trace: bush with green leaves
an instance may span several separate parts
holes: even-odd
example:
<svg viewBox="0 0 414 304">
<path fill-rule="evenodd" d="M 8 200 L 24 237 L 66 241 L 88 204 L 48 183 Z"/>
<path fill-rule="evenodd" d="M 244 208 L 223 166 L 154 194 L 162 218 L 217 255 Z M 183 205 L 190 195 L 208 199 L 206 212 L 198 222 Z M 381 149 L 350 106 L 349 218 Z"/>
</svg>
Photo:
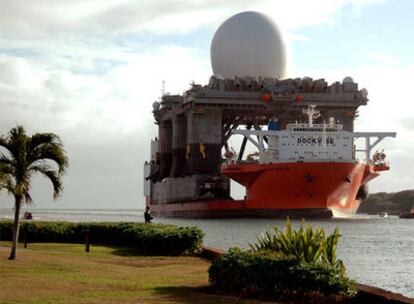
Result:
<svg viewBox="0 0 414 304">
<path fill-rule="evenodd" d="M 251 250 L 244 250 L 237 248 L 232 248 L 215 260 L 209 270 L 209 277 L 214 289 L 225 292 L 232 291 L 244 295 L 275 298 L 306 298 L 308 303 L 312 299 L 320 302 L 324 300 L 335 302 L 334 297 L 349 297 L 355 295 L 356 291 L 353 281 L 347 277 L 344 264 L 336 258 L 336 248 L 340 235 L 336 228 L 334 233 L 326 237 L 324 229 L 316 228 L 312 229 L 309 225 L 305 230 L 303 221 L 298 230 L 294 230 L 289 220 L 284 231 L 274 227 L 273 232 L 267 232 L 258 238 L 257 244 L 250 244 Z"/>
<path fill-rule="evenodd" d="M 45 242 L 68 243 L 84 243 L 87 234 L 91 244 L 109 245 L 127 247 L 131 248 L 140 253 L 154 255 L 175 255 L 190 254 L 200 249 L 204 234 L 199 228 L 193 227 L 178 227 L 174 225 L 134 223 L 99 223 L 95 222 L 85 223 L 53 222 L 28 221 L 21 223 L 20 241 L 25 239 L 29 242 Z M 12 230 L 12 221 L 0 221 L 0 240 L 11 240 Z"/>
<path fill-rule="evenodd" d="M 313 228 L 308 224 L 305 229 L 303 219 L 298 230 L 293 229 L 291 222 L 288 218 L 285 230 L 281 230 L 275 225 L 272 232 L 267 231 L 258 237 L 257 243 L 249 245 L 252 251 L 268 251 L 281 253 L 285 256 L 291 256 L 307 263 L 321 263 L 329 265 L 345 271 L 344 265 L 342 261 L 337 259 L 336 254 L 337 245 L 340 237 L 339 230 L 337 227 L 331 235 L 327 236 L 323 227 L 317 227 Z"/>
<path fill-rule="evenodd" d="M 300 293 L 305 294 L 309 292 L 318 292 L 328 295 L 352 295 L 355 291 L 352 281 L 342 275 L 341 270 L 335 267 L 325 265 L 318 263 L 305 263 L 292 257 L 288 257 L 267 252 L 255 252 L 243 250 L 236 248 L 231 248 L 227 253 L 222 255 L 214 261 L 209 270 L 209 277 L 214 287 L 220 290 L 237 290 L 243 293 L 265 295 L 283 295 L 291 293 Z"/>
</svg>

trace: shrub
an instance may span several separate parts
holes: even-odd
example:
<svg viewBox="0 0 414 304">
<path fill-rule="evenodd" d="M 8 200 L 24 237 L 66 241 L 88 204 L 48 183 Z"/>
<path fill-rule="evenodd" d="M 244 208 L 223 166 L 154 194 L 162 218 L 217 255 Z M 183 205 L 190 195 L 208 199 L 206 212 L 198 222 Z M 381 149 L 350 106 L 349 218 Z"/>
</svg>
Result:
<svg viewBox="0 0 414 304">
<path fill-rule="evenodd" d="M 273 233 L 269 232 L 264 232 L 260 238 L 259 236 L 256 244 L 250 244 L 250 248 L 254 251 L 267 251 L 278 252 L 286 256 L 292 256 L 304 262 L 309 263 L 321 262 L 338 268 L 345 272 L 345 268 L 342 261 L 336 259 L 336 250 L 340 235 L 337 227 L 332 234 L 326 237 L 325 231 L 323 227 L 319 228 L 317 227 L 313 228 L 308 224 L 305 230 L 304 225 L 304 220 L 302 220 L 299 230 L 294 230 L 289 219 L 288 218 L 285 230 L 283 231 L 276 226 L 273 227 Z"/>
<path fill-rule="evenodd" d="M 25 238 L 30 242 L 84 243 L 86 233 L 88 233 L 90 243 L 94 244 L 120 246 L 131 248 L 141 253 L 155 255 L 174 255 L 189 254 L 196 251 L 200 248 L 204 234 L 199 228 L 193 227 L 178 227 L 173 225 L 134 223 L 80 223 L 58 222 L 48 222 L 32 221 L 30 222 L 22 222 L 19 239 Z M 12 221 L 0 221 L 0 240 L 11 240 L 12 232 Z"/>
<path fill-rule="evenodd" d="M 241 295 L 277 298 L 292 298 L 296 297 L 300 298 L 307 297 L 353 296 L 356 292 L 352 281 L 342 274 L 341 269 L 331 266 L 318 263 L 305 263 L 292 257 L 288 257 L 267 252 L 255 252 L 242 250 L 238 248 L 231 248 L 227 253 L 222 255 L 214 261 L 209 270 L 209 278 L 214 288 L 219 291 L 227 292 L 231 290 L 236 291 Z"/>
<path fill-rule="evenodd" d="M 303 221 L 298 230 L 294 230 L 289 219 L 284 232 L 275 227 L 272 232 L 267 232 L 258 238 L 257 244 L 250 245 L 251 250 L 242 250 L 238 248 L 231 248 L 228 252 L 215 260 L 209 270 L 209 278 L 215 290 L 224 291 L 234 290 L 244 295 L 277 298 L 301 299 L 305 298 L 307 303 L 315 300 L 319 302 L 334 302 L 337 297 L 349 297 L 356 294 L 354 282 L 348 278 L 342 261 L 336 259 L 336 248 L 340 232 L 336 229 L 332 235 L 326 237 L 324 230 L 318 228 L 312 229 L 309 225 L 305 230 Z"/>
</svg>

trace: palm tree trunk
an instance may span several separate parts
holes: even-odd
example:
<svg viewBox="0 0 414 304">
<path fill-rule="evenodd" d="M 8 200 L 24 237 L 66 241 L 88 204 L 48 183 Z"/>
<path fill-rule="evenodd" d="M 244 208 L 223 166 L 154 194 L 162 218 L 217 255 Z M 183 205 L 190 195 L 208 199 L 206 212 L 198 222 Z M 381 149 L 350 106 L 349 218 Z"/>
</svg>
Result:
<svg viewBox="0 0 414 304">
<path fill-rule="evenodd" d="M 13 226 L 12 237 L 12 247 L 11 252 L 9 258 L 9 260 L 15 260 L 16 258 L 16 253 L 19 235 L 20 214 L 20 213 L 22 198 L 21 196 L 15 196 L 15 214 Z"/>
</svg>

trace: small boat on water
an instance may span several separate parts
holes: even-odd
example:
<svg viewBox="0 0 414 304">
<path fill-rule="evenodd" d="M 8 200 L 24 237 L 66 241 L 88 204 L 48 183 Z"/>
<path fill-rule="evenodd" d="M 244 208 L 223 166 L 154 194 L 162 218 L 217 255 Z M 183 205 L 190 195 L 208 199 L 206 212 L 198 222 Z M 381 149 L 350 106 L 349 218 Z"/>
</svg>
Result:
<svg viewBox="0 0 414 304">
<path fill-rule="evenodd" d="M 383 218 L 388 218 L 388 213 L 386 212 L 381 212 L 379 216 Z"/>
<path fill-rule="evenodd" d="M 400 218 L 409 218 L 413 219 L 414 217 L 414 208 L 413 206 L 409 212 L 404 212 L 399 215 Z"/>
<path fill-rule="evenodd" d="M 33 219 L 32 213 L 27 211 L 26 211 L 23 216 L 23 219 L 29 220 Z"/>
</svg>

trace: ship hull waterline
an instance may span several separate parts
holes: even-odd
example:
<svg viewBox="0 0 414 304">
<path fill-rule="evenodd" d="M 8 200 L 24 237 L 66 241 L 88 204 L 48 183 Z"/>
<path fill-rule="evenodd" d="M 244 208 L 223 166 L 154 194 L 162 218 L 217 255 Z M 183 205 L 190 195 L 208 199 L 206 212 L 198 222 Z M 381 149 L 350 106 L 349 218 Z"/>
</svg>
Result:
<svg viewBox="0 0 414 304">
<path fill-rule="evenodd" d="M 147 196 L 147 205 L 150 205 L 152 214 L 158 217 L 214 218 L 332 218 L 336 213 L 345 214 L 355 214 L 361 202 L 357 197 L 358 190 L 369 181 L 379 175 L 380 171 L 389 170 L 388 166 L 374 166 L 363 163 L 347 162 L 294 162 L 290 163 L 256 164 L 230 164 L 222 166 L 222 174 L 227 176 L 246 187 L 246 200 L 203 199 L 194 201 L 183 201 L 161 204 L 151 204 L 151 200 Z"/>
</svg>

